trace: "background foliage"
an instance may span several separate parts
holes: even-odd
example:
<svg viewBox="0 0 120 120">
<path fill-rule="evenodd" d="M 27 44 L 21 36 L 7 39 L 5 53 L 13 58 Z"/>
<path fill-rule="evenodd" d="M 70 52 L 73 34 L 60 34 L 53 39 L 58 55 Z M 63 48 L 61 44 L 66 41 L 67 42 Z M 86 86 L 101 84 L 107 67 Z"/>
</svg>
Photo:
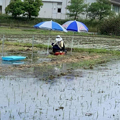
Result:
<svg viewBox="0 0 120 120">
<path fill-rule="evenodd" d="M 25 16 L 26 15 L 29 19 L 33 16 L 37 17 L 39 13 L 41 6 L 43 5 L 42 0 L 23 0 L 25 1 L 17 0 L 11 0 L 9 5 L 5 8 L 6 14 L 13 14 L 11 15 L 15 18 L 20 15 L 23 16 Z"/>
<path fill-rule="evenodd" d="M 84 3 L 84 0 L 71 0 L 70 2 L 70 6 L 69 4 L 66 8 L 67 9 L 70 11 L 66 14 L 71 18 L 72 16 L 74 19 L 74 20 L 78 19 L 81 13 L 85 12 L 85 10 L 87 6 L 88 5 Z"/>
<path fill-rule="evenodd" d="M 112 15 L 113 12 L 111 10 L 111 4 L 109 0 L 97 0 L 97 2 L 93 2 L 90 6 L 89 4 L 88 11 L 88 15 L 90 19 L 96 19 L 101 20 L 105 17 Z"/>
<path fill-rule="evenodd" d="M 99 26 L 99 28 L 100 34 L 109 35 L 113 35 L 120 36 L 120 15 L 115 17 L 114 17 L 107 19 L 106 19 L 102 21 L 101 22 Z"/>
</svg>

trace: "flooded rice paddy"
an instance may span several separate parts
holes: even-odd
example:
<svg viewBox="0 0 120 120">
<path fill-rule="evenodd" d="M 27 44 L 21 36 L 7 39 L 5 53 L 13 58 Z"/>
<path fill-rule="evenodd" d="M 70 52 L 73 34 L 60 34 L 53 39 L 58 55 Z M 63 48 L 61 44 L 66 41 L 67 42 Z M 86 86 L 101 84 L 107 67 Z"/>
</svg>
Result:
<svg viewBox="0 0 120 120">
<path fill-rule="evenodd" d="M 14 64 L 5 64 L 1 62 L 1 66 L 5 68 L 7 70 L 0 74 L 0 120 L 119 120 L 120 118 L 120 65 L 119 61 L 113 61 L 106 64 L 103 64 L 92 69 L 74 69 L 68 64 L 62 64 L 58 66 L 34 67 L 25 69 L 9 71 L 10 66 L 18 67 Z M 62 74 L 66 72 L 68 74 Z"/>
</svg>

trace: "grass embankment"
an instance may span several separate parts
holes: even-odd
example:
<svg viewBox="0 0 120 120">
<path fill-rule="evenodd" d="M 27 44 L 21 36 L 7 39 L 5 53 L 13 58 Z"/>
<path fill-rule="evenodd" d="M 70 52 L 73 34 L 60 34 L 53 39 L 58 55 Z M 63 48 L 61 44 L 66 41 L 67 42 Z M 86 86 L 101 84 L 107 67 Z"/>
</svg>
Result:
<svg viewBox="0 0 120 120">
<path fill-rule="evenodd" d="M 59 35 L 63 36 L 61 35 L 68 36 L 86 36 L 90 37 L 88 36 L 93 37 L 110 38 L 120 38 L 120 36 L 116 36 L 112 35 L 111 36 L 105 35 L 100 35 L 93 32 L 91 33 L 87 32 L 89 33 L 79 32 L 74 32 L 74 33 L 71 31 L 67 32 L 53 31 L 46 30 L 40 29 L 36 29 L 32 26 L 31 28 L 22 27 L 18 28 L 4 27 L 0 27 L 0 35 L 6 36 L 7 35 L 19 35 L 24 36 L 28 35 L 26 36 L 33 35 L 48 35 L 46 36 L 50 35 L 49 36 L 61 34 Z"/>
<path fill-rule="evenodd" d="M 18 27 L 17 28 L 21 27 L 25 27 L 30 28 L 34 26 L 36 24 L 44 21 L 48 21 L 52 20 L 62 25 L 64 23 L 67 21 L 71 20 L 73 19 L 64 19 L 66 20 L 60 19 L 45 18 L 32 18 L 30 19 L 25 17 L 21 17 L 13 18 L 12 16 L 4 15 L 1 14 L 0 17 L 0 26 L 6 26 L 12 28 Z M 93 21 L 86 19 L 87 20 L 83 19 L 79 19 L 78 21 L 83 22 L 89 29 L 89 31 L 94 32 L 98 31 L 97 30 L 97 26 L 99 25 L 99 21 L 93 20 L 95 21 Z"/>
<path fill-rule="evenodd" d="M 85 35 L 83 36 L 94 35 L 92 34 L 82 32 L 80 33 L 74 32 L 76 33 L 71 32 L 67 32 L 53 31 L 39 29 L 33 28 L 35 27 L 29 28 L 21 28 L 23 27 L 19 28 L 15 28 L 5 27 L 0 27 L 0 34 L 3 35 L 11 35 L 9 34 L 13 35 L 11 34 L 16 35 L 32 35 L 30 34 L 35 35 L 44 35 L 42 34 L 46 35 L 50 35 L 48 36 L 55 35 L 59 35 L 57 34 L 64 35 L 74 35 L 72 34 L 77 35 Z"/>
</svg>

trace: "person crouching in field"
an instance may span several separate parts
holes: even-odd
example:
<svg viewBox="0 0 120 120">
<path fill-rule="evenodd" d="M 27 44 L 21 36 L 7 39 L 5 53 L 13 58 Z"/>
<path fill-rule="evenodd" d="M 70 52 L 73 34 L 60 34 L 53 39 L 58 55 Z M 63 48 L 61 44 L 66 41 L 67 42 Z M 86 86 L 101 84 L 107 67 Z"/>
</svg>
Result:
<svg viewBox="0 0 120 120">
<path fill-rule="evenodd" d="M 60 35 L 57 35 L 56 38 L 56 42 L 54 43 L 52 43 L 53 49 L 53 53 L 59 52 L 63 53 L 61 52 L 65 52 L 65 47 L 64 42 Z"/>
</svg>

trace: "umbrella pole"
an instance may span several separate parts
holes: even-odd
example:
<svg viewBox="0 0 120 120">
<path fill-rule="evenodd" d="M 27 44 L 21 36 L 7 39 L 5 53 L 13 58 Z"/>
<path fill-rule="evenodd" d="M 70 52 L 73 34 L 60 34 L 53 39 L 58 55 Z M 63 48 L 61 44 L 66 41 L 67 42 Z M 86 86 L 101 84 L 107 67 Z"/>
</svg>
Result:
<svg viewBox="0 0 120 120">
<path fill-rule="evenodd" d="M 74 36 L 74 31 L 73 33 L 71 45 L 71 55 L 72 53 L 73 44 Z"/>
<path fill-rule="evenodd" d="M 47 50 L 47 54 L 49 54 L 49 47 L 50 41 L 51 29 L 49 33 L 48 45 Z"/>
<path fill-rule="evenodd" d="M 3 34 L 2 45 L 2 56 L 4 56 L 4 36 Z"/>
<path fill-rule="evenodd" d="M 49 46 L 50 42 L 50 38 L 49 36 L 48 42 L 47 53 L 48 55 L 49 53 Z"/>
<path fill-rule="evenodd" d="M 34 36 L 33 34 L 32 45 L 32 62 L 33 60 L 33 53 L 34 41 Z"/>
</svg>

